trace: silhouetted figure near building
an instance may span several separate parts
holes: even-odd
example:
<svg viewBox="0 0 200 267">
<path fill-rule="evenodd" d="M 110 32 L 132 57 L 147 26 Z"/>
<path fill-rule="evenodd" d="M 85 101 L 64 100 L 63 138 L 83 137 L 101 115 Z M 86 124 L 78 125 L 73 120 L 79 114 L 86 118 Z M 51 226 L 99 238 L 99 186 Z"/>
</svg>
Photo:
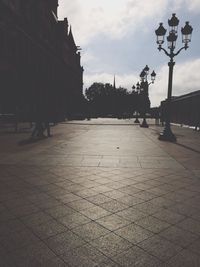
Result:
<svg viewBox="0 0 200 267">
<path fill-rule="evenodd" d="M 33 107 L 31 108 L 32 112 L 33 122 L 35 122 L 35 127 L 32 133 L 32 137 L 40 137 L 38 138 L 50 137 L 52 136 L 50 130 L 50 123 L 55 123 L 59 118 L 59 114 L 57 110 L 55 110 L 54 103 L 52 100 L 51 89 L 50 91 L 43 89 L 45 87 L 41 87 L 41 90 L 38 90 L 35 95 L 34 98 L 35 103 Z"/>
<path fill-rule="evenodd" d="M 44 126 L 43 135 L 45 130 L 47 131 L 47 136 L 50 137 L 52 136 L 50 132 L 50 125 L 48 121 L 45 121 Z"/>
<path fill-rule="evenodd" d="M 50 132 L 50 128 L 49 121 L 50 120 L 49 113 L 46 106 L 43 107 L 42 104 L 38 104 L 35 106 L 36 110 L 34 112 L 33 116 L 35 123 L 35 124 L 31 137 L 33 138 L 35 137 L 42 138 L 46 137 L 44 133 L 46 129 L 47 131 L 47 136 L 49 137 L 51 136 Z"/>
<path fill-rule="evenodd" d="M 35 124 L 33 131 L 31 135 L 32 138 L 36 137 L 41 138 L 45 137 L 44 132 L 43 134 L 44 129 L 41 121 L 36 121 Z"/>
<path fill-rule="evenodd" d="M 157 127 L 160 123 L 160 113 L 158 109 L 156 109 L 155 112 L 154 117 L 155 115 L 155 125 L 157 125 Z"/>
<path fill-rule="evenodd" d="M 46 137 L 46 135 L 44 133 L 46 130 L 47 132 L 47 137 L 50 137 L 52 136 L 50 132 L 50 126 L 49 122 L 45 121 L 46 122 L 37 121 L 36 123 L 35 121 L 35 125 L 31 136 L 33 138 L 35 137 L 42 138 Z"/>
<path fill-rule="evenodd" d="M 47 137 L 51 137 L 52 136 L 50 132 L 50 122 L 55 122 L 56 118 L 55 120 L 56 114 L 55 116 L 54 111 L 52 114 L 52 105 L 47 101 L 45 104 L 44 108 L 43 109 L 43 117 L 44 127 L 43 134 L 46 130 L 47 134 Z"/>
<path fill-rule="evenodd" d="M 200 112 L 197 116 L 195 126 L 195 131 L 200 131 Z"/>
<path fill-rule="evenodd" d="M 197 124 L 195 127 L 195 131 L 200 131 L 200 124 Z"/>
<path fill-rule="evenodd" d="M 161 103 L 160 110 L 160 118 L 161 126 L 164 126 L 165 125 L 166 117 L 166 101 L 162 101 Z"/>
</svg>

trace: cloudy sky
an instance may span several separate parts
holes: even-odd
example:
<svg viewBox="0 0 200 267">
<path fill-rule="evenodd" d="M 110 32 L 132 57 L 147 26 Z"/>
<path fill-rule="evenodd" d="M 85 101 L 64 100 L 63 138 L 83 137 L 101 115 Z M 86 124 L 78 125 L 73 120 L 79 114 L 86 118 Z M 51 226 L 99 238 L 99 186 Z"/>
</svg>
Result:
<svg viewBox="0 0 200 267">
<path fill-rule="evenodd" d="M 139 74 L 146 64 L 150 66 L 150 72 L 154 69 L 157 75 L 155 84 L 150 86 L 149 91 L 152 106 L 157 106 L 167 95 L 168 71 L 168 58 L 163 52 L 159 52 L 157 48 L 155 32 L 160 22 L 164 23 L 164 27 L 168 29 L 167 19 L 171 18 L 172 13 L 176 13 L 180 20 L 179 27 L 179 33 L 182 26 L 185 26 L 185 21 L 189 21 L 194 28 L 191 42 L 188 50 L 184 50 L 175 59 L 176 63 L 174 71 L 173 90 L 173 95 L 179 95 L 200 89 L 200 51 L 199 47 L 200 43 L 200 0 L 72 0 L 59 0 L 59 19 L 67 17 L 72 27 L 76 44 L 82 47 L 82 64 L 84 68 L 84 88 L 88 87 L 94 82 L 104 82 L 113 83 L 113 76 L 116 75 L 116 85 L 125 87 L 131 90 L 133 84 L 136 84 L 139 79 Z M 181 48 L 181 34 L 179 34 L 177 48 Z"/>
</svg>

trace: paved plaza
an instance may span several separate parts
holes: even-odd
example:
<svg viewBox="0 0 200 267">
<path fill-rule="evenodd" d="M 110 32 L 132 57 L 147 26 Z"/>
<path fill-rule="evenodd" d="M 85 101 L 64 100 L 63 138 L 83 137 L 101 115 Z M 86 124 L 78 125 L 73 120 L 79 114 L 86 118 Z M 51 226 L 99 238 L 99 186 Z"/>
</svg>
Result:
<svg viewBox="0 0 200 267">
<path fill-rule="evenodd" d="M 94 119 L 89 121 L 74 121 L 62 123 L 52 128 L 53 137 L 30 143 L 26 140 L 30 135 L 30 129 L 23 129 L 17 134 L 0 130 L 0 267 L 62 267 L 66 266 L 77 267 L 116 267 L 120 266 L 141 267 L 200 267 L 200 133 L 188 128 L 174 126 L 173 130 L 177 137 L 177 143 L 162 142 L 158 140 L 158 134 L 161 128 L 152 121 L 148 129 L 141 128 L 130 120 L 104 119 Z"/>
</svg>

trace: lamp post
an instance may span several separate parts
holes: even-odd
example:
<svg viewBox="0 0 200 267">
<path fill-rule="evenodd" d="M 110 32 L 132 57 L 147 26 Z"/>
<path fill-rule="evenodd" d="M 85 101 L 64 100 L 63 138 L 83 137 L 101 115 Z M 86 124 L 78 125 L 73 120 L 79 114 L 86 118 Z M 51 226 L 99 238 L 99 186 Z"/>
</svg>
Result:
<svg viewBox="0 0 200 267">
<path fill-rule="evenodd" d="M 176 47 L 176 41 L 178 36 L 177 33 L 179 21 L 179 19 L 177 18 L 175 13 L 172 13 L 172 18 L 168 20 L 169 30 L 169 34 L 167 37 L 168 46 L 169 52 L 161 46 L 164 42 L 164 38 L 166 33 L 166 29 L 163 27 L 163 23 L 160 23 L 159 27 L 158 28 L 155 32 L 157 36 L 157 40 L 158 48 L 159 51 L 163 50 L 166 55 L 171 59 L 168 63 L 169 68 L 168 87 L 168 92 L 166 104 L 166 117 L 165 126 L 163 132 L 160 133 L 159 138 L 160 140 L 176 142 L 176 137 L 172 132 L 170 124 L 171 116 L 171 108 L 170 110 L 171 102 L 172 91 L 173 69 L 175 64 L 174 59 L 175 55 L 176 57 L 184 48 L 186 51 L 189 46 L 188 47 L 188 43 L 191 41 L 191 37 L 193 29 L 189 24 L 187 21 L 185 25 L 182 29 L 181 27 L 182 39 L 182 43 L 185 45 L 176 52 L 174 52 L 174 51 Z"/>
<path fill-rule="evenodd" d="M 132 86 L 133 91 L 137 94 L 137 101 L 140 93 L 140 85 L 138 81 L 135 87 L 135 85 Z M 140 123 L 139 119 L 138 118 L 138 110 L 136 110 L 136 118 L 134 122 L 135 123 Z M 138 106 L 135 107 L 138 108 Z"/>
<path fill-rule="evenodd" d="M 149 91 L 149 85 L 154 83 L 156 75 L 155 71 L 153 69 L 153 72 L 151 74 L 151 82 L 148 82 L 149 68 L 147 64 L 140 74 L 141 83 L 140 84 L 140 93 L 142 97 L 142 101 L 143 109 L 142 107 L 143 117 L 143 121 L 140 127 L 146 128 L 150 127 L 149 126 L 146 121 L 146 113 L 148 109 L 149 104 L 150 104 L 148 95 L 149 95 L 148 89 Z"/>
</svg>

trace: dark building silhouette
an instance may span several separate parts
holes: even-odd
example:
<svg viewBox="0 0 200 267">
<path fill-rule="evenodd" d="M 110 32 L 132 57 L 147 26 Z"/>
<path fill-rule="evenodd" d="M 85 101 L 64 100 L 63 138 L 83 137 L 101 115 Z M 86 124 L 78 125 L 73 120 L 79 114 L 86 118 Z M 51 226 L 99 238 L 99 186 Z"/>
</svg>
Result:
<svg viewBox="0 0 200 267">
<path fill-rule="evenodd" d="M 74 112 L 79 108 L 82 100 L 82 89 L 83 83 L 82 79 L 83 73 L 83 69 L 80 64 L 80 56 L 79 47 L 76 46 L 71 29 L 68 24 L 68 20 L 59 21 L 57 16 L 58 0 L 0 0 L 0 113 L 10 113 L 17 114 L 21 120 L 35 120 L 39 115 L 40 119 L 52 121 L 59 120 Z"/>
<path fill-rule="evenodd" d="M 171 106 L 171 120 L 174 124 L 175 123 L 183 124 L 191 126 L 200 127 L 200 90 L 189 93 L 180 96 L 172 97 Z M 161 114 L 163 118 L 164 122 L 165 120 L 165 116 L 166 100 L 161 102 Z"/>
</svg>

